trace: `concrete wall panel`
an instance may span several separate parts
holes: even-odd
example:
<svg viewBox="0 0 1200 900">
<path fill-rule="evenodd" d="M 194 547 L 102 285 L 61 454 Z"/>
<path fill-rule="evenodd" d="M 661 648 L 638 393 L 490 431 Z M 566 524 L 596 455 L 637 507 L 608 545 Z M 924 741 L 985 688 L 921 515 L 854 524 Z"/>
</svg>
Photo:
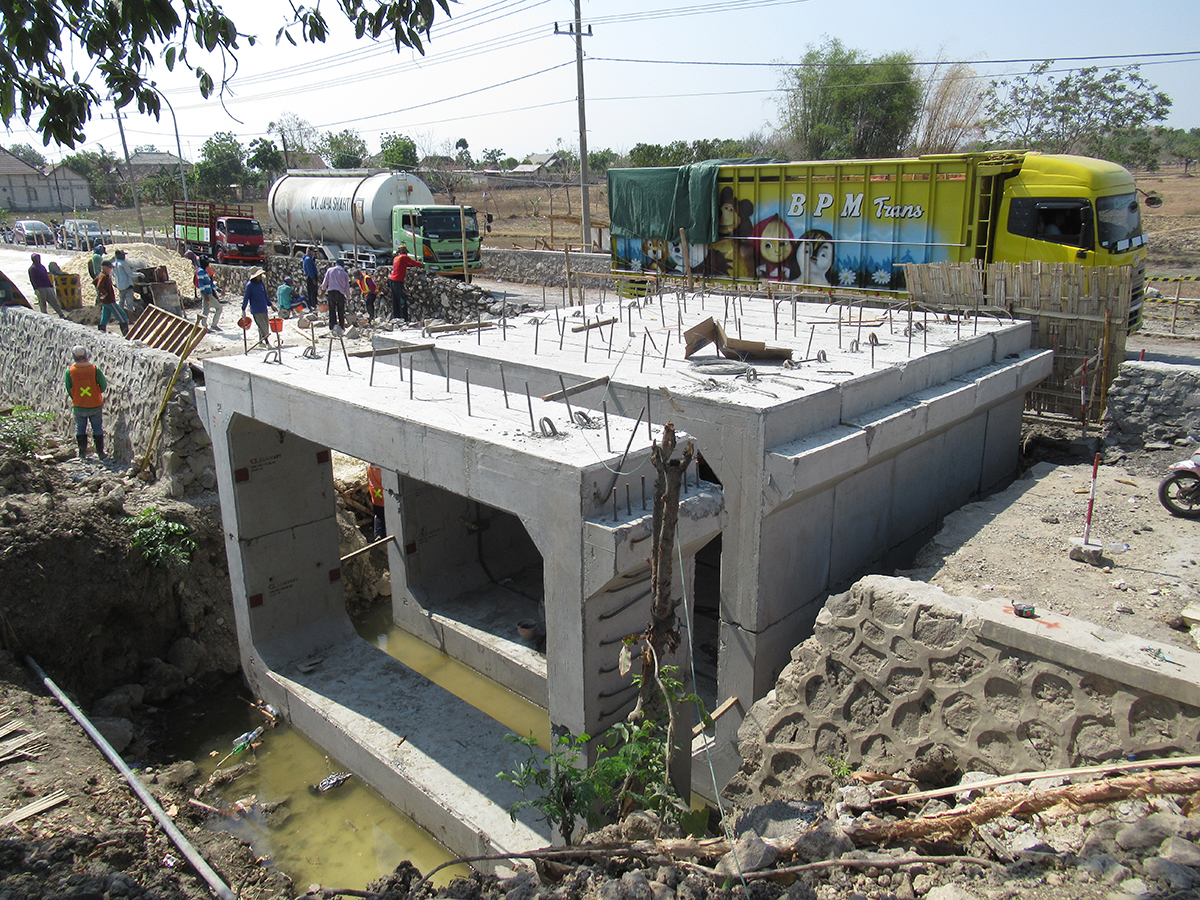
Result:
<svg viewBox="0 0 1200 900">
<path fill-rule="evenodd" d="M 887 537 L 890 532 L 890 497 L 894 487 L 894 460 L 888 460 L 843 479 L 834 489 L 833 532 L 829 581 L 830 589 L 836 589 L 852 580 L 861 572 L 882 560 L 887 550 Z"/>
<path fill-rule="evenodd" d="M 833 536 L 834 506 L 834 490 L 821 491 L 787 507 L 777 510 L 764 521 L 764 525 L 758 577 L 761 588 L 756 620 L 742 624 L 760 632 L 775 623 L 794 615 L 797 609 L 823 595 L 828 588 Z"/>
<path fill-rule="evenodd" d="M 1007 402 L 994 407 L 986 414 L 986 431 L 981 459 L 980 490 L 985 493 L 1015 474 L 1018 459 L 1024 403 L 1021 395 Z"/>
<path fill-rule="evenodd" d="M 841 421 L 846 422 L 852 421 L 872 410 L 895 401 L 901 396 L 902 377 L 898 368 L 891 366 L 877 370 L 861 376 L 850 378 L 839 384 L 842 398 Z"/>
</svg>

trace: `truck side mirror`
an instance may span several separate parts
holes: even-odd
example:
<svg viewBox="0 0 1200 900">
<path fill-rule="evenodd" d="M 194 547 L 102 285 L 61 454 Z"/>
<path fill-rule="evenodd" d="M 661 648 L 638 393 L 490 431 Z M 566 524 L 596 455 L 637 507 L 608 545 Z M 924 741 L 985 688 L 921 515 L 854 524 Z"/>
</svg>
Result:
<svg viewBox="0 0 1200 900">
<path fill-rule="evenodd" d="M 486 222 L 490 225 L 493 221 L 493 214 L 489 213 L 486 213 Z"/>
</svg>

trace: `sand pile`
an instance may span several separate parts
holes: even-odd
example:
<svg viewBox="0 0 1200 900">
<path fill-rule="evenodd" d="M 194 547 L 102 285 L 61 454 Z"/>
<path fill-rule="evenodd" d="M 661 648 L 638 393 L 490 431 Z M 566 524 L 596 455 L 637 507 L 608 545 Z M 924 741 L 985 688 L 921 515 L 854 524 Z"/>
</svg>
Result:
<svg viewBox="0 0 1200 900">
<path fill-rule="evenodd" d="M 135 267 L 150 266 L 167 266 L 170 280 L 186 286 L 192 282 L 195 269 L 190 261 L 182 257 L 173 250 L 145 243 L 120 244 L 118 248 L 108 248 L 105 258 L 111 259 L 113 249 L 120 249 L 125 252 L 127 260 L 135 264 Z M 78 253 L 62 268 L 69 274 L 79 275 L 83 284 L 89 284 L 91 279 L 88 274 L 88 263 L 91 258 L 91 253 Z"/>
</svg>

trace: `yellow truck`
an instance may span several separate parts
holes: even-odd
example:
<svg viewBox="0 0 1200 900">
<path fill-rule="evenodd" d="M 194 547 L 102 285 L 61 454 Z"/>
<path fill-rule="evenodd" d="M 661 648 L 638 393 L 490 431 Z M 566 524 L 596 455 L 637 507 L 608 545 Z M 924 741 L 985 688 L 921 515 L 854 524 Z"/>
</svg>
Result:
<svg viewBox="0 0 1200 900">
<path fill-rule="evenodd" d="M 725 160 L 671 168 L 609 169 L 608 180 L 614 271 L 673 274 L 745 282 L 769 281 L 884 291 L 904 289 L 902 263 L 1040 260 L 1102 266 L 1133 266 L 1134 283 L 1131 325 L 1140 320 L 1146 253 L 1134 176 L 1116 164 L 1091 158 L 1024 151 L 994 151 L 875 160 L 792 162 Z"/>
</svg>

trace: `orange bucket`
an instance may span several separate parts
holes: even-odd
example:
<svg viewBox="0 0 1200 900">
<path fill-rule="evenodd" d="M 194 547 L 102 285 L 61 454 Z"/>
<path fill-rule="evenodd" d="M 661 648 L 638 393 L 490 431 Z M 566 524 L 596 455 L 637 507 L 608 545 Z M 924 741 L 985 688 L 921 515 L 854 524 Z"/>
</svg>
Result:
<svg viewBox="0 0 1200 900">
<path fill-rule="evenodd" d="M 271 318 L 269 320 L 270 330 L 275 333 L 281 333 L 283 330 L 283 320 L 280 318 Z"/>
<path fill-rule="evenodd" d="M 248 316 L 244 316 L 239 319 L 237 323 L 243 330 L 247 330 L 252 323 L 252 319 Z"/>
</svg>

